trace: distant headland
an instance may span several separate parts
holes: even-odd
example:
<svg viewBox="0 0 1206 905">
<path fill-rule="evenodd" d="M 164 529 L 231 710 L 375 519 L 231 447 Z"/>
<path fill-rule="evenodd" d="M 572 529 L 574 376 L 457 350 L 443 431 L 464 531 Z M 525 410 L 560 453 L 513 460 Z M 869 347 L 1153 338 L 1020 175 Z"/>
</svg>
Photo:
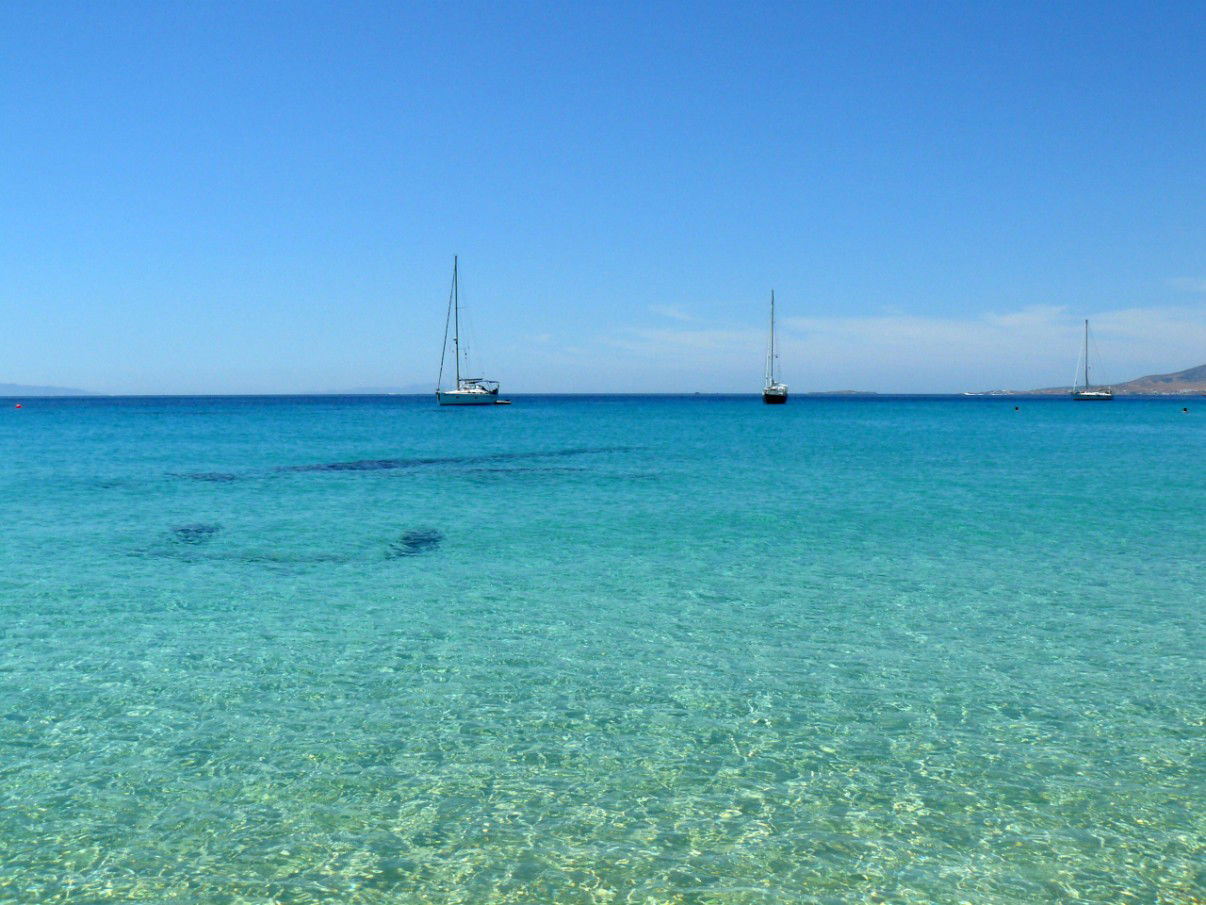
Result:
<svg viewBox="0 0 1206 905">
<path fill-rule="evenodd" d="M 96 394 L 80 389 L 52 386 L 29 385 L 6 383 L 0 383 L 0 397 L 7 396 L 88 396 Z"/>
</svg>

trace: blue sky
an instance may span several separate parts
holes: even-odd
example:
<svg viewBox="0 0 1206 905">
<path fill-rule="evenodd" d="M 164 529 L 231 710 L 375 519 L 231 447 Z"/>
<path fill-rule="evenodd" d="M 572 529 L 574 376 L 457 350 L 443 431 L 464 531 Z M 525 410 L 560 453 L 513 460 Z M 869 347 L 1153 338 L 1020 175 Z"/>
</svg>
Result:
<svg viewBox="0 0 1206 905">
<path fill-rule="evenodd" d="M 1103 381 L 1206 362 L 1206 8 L 1200 3 L 681 3 L 11 3 L 0 7 L 0 381 L 77 386 L 103 392 L 290 392 L 434 384 L 453 253 L 481 365 L 509 391 L 755 391 L 760 385 L 769 289 L 780 302 L 783 377 L 794 388 L 916 392 L 1067 384 L 1075 364 L 1080 318 L 1093 317 Z"/>
</svg>

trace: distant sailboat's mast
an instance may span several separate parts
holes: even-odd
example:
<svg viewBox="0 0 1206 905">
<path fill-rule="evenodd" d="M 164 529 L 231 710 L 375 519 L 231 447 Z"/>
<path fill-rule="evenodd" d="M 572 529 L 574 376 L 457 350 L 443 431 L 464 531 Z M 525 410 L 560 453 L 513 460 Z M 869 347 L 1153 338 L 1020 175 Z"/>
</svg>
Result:
<svg viewBox="0 0 1206 905">
<path fill-rule="evenodd" d="M 454 277 L 453 282 L 454 304 L 454 350 L 456 362 L 456 387 L 459 391 L 461 385 L 461 381 L 459 367 L 460 363 L 459 340 L 459 295 L 458 272 L 458 263 L 457 256 L 454 255 Z"/>
</svg>

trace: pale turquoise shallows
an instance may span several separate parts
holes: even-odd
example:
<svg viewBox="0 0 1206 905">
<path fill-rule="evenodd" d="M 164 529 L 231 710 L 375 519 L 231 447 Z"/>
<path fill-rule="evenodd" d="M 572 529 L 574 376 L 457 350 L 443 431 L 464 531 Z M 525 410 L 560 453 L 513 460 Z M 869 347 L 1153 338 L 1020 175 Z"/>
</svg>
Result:
<svg viewBox="0 0 1206 905">
<path fill-rule="evenodd" d="M 750 398 L 517 398 L 510 408 L 439 409 L 431 398 L 99 399 L 6 401 L 0 416 L 0 903 L 299 903 L 1152 903 L 1186 905 L 1203 899 L 1206 538 L 1206 400 L 1122 400 L 1090 407 L 1061 399 L 795 399 L 777 408 Z"/>
</svg>

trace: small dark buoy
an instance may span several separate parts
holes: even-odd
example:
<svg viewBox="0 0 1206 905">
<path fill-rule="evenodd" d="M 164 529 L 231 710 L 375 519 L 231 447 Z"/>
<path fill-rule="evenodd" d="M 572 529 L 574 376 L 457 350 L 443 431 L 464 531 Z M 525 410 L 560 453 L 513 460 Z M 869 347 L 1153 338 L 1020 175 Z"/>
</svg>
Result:
<svg viewBox="0 0 1206 905">
<path fill-rule="evenodd" d="M 1014 407 L 1014 411 L 1019 411 L 1019 406 L 1015 405 Z"/>
<path fill-rule="evenodd" d="M 1188 413 L 1188 409 L 1187 407 L 1183 407 L 1182 409 L 1182 413 Z"/>
</svg>

